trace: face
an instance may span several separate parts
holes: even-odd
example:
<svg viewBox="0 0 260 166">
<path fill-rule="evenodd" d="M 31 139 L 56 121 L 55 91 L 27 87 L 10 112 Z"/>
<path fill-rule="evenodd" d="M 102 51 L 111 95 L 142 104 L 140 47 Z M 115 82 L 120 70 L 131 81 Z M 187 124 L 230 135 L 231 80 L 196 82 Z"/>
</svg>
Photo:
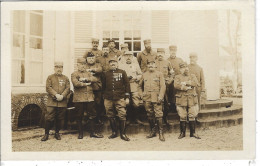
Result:
<svg viewBox="0 0 260 166">
<path fill-rule="evenodd" d="M 185 75 L 187 76 L 189 73 L 189 68 L 187 67 L 183 68 L 185 69 L 184 72 Z"/>
<path fill-rule="evenodd" d="M 190 56 L 190 64 L 196 64 L 197 62 L 197 57 L 192 56 L 191 58 Z"/>
<path fill-rule="evenodd" d="M 170 56 L 171 58 L 175 58 L 176 56 L 177 49 L 176 51 L 176 49 L 172 49 L 171 51 L 170 49 Z"/>
<path fill-rule="evenodd" d="M 127 64 L 131 64 L 132 62 L 132 56 L 133 55 L 129 54 L 124 55 L 126 56 L 126 62 Z"/>
<path fill-rule="evenodd" d="M 115 48 L 115 46 L 116 46 L 114 42 L 110 42 L 109 45 L 110 50 L 111 49 Z"/>
<path fill-rule="evenodd" d="M 54 70 L 55 72 L 55 74 L 61 75 L 63 71 L 63 66 L 55 66 Z"/>
<path fill-rule="evenodd" d="M 106 55 L 107 56 L 109 52 L 109 48 L 108 47 L 104 47 L 102 50 L 104 55 Z"/>
<path fill-rule="evenodd" d="M 98 48 L 99 42 L 92 42 L 92 46 L 94 50 L 97 50 Z"/>
<path fill-rule="evenodd" d="M 79 71 L 84 71 L 85 69 L 85 64 L 83 63 L 78 63 L 77 66 Z"/>
<path fill-rule="evenodd" d="M 90 64 L 94 64 L 96 60 L 96 57 L 94 56 L 92 57 L 87 57 L 87 63 Z"/>
<path fill-rule="evenodd" d="M 183 68 L 180 68 L 180 73 L 183 74 L 184 74 L 185 71 L 185 67 L 181 67 Z"/>
<path fill-rule="evenodd" d="M 111 69 L 113 70 L 117 69 L 118 63 L 115 61 L 110 61 L 109 64 Z"/>
<path fill-rule="evenodd" d="M 159 59 L 160 61 L 164 59 L 163 58 L 165 54 L 164 52 L 159 52 L 157 53 L 158 57 L 158 61 Z"/>
<path fill-rule="evenodd" d="M 151 51 L 151 43 L 147 42 L 149 43 L 145 43 L 144 45 L 146 50 L 149 52 Z"/>
<path fill-rule="evenodd" d="M 122 53 L 126 53 L 124 52 L 129 51 L 128 47 L 124 47 L 122 48 L 121 49 Z"/>
<path fill-rule="evenodd" d="M 147 64 L 149 71 L 154 71 L 155 69 L 155 63 L 153 62 L 151 62 Z"/>
</svg>

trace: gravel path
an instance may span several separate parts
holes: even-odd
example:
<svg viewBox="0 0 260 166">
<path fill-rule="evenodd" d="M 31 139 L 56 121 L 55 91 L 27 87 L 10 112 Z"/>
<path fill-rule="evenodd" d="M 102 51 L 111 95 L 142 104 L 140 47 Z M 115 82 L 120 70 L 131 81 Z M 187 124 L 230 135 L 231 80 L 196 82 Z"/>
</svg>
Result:
<svg viewBox="0 0 260 166">
<path fill-rule="evenodd" d="M 62 135 L 62 140 L 58 141 L 51 135 L 48 141 L 44 142 L 40 142 L 40 138 L 36 138 L 20 141 L 13 141 L 12 146 L 14 151 L 120 151 L 157 151 L 161 150 L 166 151 L 208 151 L 239 150 L 243 150 L 243 138 L 242 125 L 239 125 L 226 128 L 222 128 L 206 130 L 202 130 L 198 131 L 198 133 L 202 139 L 198 140 L 194 138 L 190 138 L 188 131 L 186 137 L 182 139 L 177 139 L 179 133 L 165 133 L 165 137 L 166 141 L 164 142 L 159 141 L 158 136 L 154 138 L 150 139 L 145 139 L 146 133 L 141 133 L 128 136 L 131 140 L 130 142 L 126 142 L 120 139 L 120 137 L 113 139 L 108 139 L 108 134 L 104 135 L 105 137 L 101 139 L 91 138 L 85 132 L 85 137 L 81 140 L 77 140 L 77 134 Z"/>
</svg>

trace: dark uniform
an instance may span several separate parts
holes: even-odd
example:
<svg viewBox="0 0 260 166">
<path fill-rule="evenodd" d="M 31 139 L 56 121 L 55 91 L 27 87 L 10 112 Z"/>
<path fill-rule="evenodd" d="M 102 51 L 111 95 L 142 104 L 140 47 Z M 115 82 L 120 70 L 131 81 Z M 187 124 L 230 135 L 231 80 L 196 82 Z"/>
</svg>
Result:
<svg viewBox="0 0 260 166">
<path fill-rule="evenodd" d="M 52 125 L 52 123 L 55 119 L 55 117 L 57 117 L 55 123 L 56 121 L 55 128 L 55 138 L 60 141 L 59 129 L 60 131 L 62 121 L 64 120 L 66 108 L 67 106 L 67 100 L 66 98 L 70 91 L 70 84 L 69 80 L 66 76 L 61 74 L 62 70 L 61 73 L 56 73 L 49 76 L 48 77 L 46 83 L 46 90 L 48 94 L 47 109 L 46 113 L 45 114 L 45 134 L 43 138 L 40 140 L 44 141 L 48 140 L 49 132 L 50 129 Z M 55 66 L 55 70 L 57 70 L 56 68 L 63 68 L 63 63 L 61 62 L 55 62 Z"/>
<path fill-rule="evenodd" d="M 180 125 L 181 133 L 179 137 L 179 139 L 185 137 L 186 129 L 186 125 L 187 117 L 189 118 L 190 130 L 190 137 L 194 137 L 198 139 L 200 139 L 195 133 L 195 118 L 197 117 L 198 113 L 198 100 L 196 91 L 196 87 L 198 82 L 195 75 L 191 74 L 188 72 L 188 68 L 186 63 L 181 63 L 179 66 L 187 71 L 185 74 L 185 72 L 176 76 L 175 79 L 174 85 L 177 90 L 176 97 L 176 103 L 178 115 L 180 116 Z"/>
<path fill-rule="evenodd" d="M 94 119 L 96 116 L 96 112 L 95 107 L 93 90 L 92 83 L 97 82 L 97 78 L 93 77 L 89 71 L 88 73 L 85 69 L 86 60 L 84 58 L 80 58 L 77 60 L 78 64 L 82 64 L 84 65 L 80 70 L 76 71 L 71 74 L 71 80 L 73 84 L 74 88 L 73 102 L 75 103 L 75 106 L 77 110 L 77 121 L 79 133 L 78 139 L 82 139 L 83 138 L 83 134 L 82 121 L 84 115 L 84 111 L 87 111 L 87 115 L 90 121 L 90 137 L 102 138 L 103 136 L 99 134 L 96 133 L 94 127 Z"/>
<path fill-rule="evenodd" d="M 117 58 L 121 56 L 121 52 L 117 49 L 115 48 L 110 48 L 109 51 L 109 55 L 107 56 L 112 57 L 116 57 Z M 112 41 L 115 45 L 115 41 L 112 39 L 108 41 L 108 46 Z"/>
<path fill-rule="evenodd" d="M 145 108 L 147 113 L 148 121 L 150 125 L 150 133 L 147 137 L 147 138 L 151 138 L 156 136 L 155 121 L 155 119 L 159 128 L 159 140 L 164 141 L 162 120 L 163 114 L 162 107 L 162 103 L 165 93 L 166 88 L 165 83 L 164 77 L 162 73 L 154 69 L 154 71 L 149 71 L 149 68 L 143 75 L 139 83 L 140 89 L 142 88 L 140 87 L 145 87 L 144 88 L 143 92 L 140 92 L 140 96 L 142 93 Z M 151 59 L 148 59 L 148 64 L 151 63 L 155 63 L 155 60 Z"/>
<path fill-rule="evenodd" d="M 126 109 L 126 103 L 125 99 L 128 98 L 129 100 L 130 86 L 129 81 L 128 79 L 125 71 L 117 68 L 113 69 L 111 68 L 109 71 L 105 72 L 104 77 L 103 83 L 104 97 L 104 103 L 106 110 L 107 115 L 109 119 L 111 128 L 112 130 L 112 135 L 108 138 L 113 138 L 117 137 L 117 131 L 116 116 L 118 116 L 120 121 L 120 133 L 121 139 L 128 141 L 129 141 L 129 138 L 125 135 Z M 117 58 L 112 58 L 111 60 L 110 58 L 110 63 L 117 63 Z M 115 106 L 115 111 L 114 109 Z"/>
</svg>

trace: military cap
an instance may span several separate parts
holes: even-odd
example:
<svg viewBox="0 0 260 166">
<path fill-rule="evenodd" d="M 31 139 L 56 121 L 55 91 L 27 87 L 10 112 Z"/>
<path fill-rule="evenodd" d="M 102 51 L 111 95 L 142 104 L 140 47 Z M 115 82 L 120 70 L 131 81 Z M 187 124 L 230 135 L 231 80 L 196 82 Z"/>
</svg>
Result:
<svg viewBox="0 0 260 166">
<path fill-rule="evenodd" d="M 116 42 L 112 39 L 111 39 L 109 40 L 108 41 L 108 45 L 110 42 L 114 42 L 114 43 Z"/>
<path fill-rule="evenodd" d="M 163 48 L 157 48 L 157 52 L 165 52 L 165 49 Z"/>
<path fill-rule="evenodd" d="M 55 61 L 54 64 L 54 66 L 63 66 L 63 62 L 59 61 Z"/>
<path fill-rule="evenodd" d="M 77 63 L 86 63 L 86 59 L 84 58 L 78 58 L 77 61 Z"/>
<path fill-rule="evenodd" d="M 123 54 L 128 55 L 132 55 L 132 52 L 131 51 L 127 51 Z"/>
<path fill-rule="evenodd" d="M 92 42 L 99 42 L 99 39 L 97 38 L 92 38 Z"/>
<path fill-rule="evenodd" d="M 187 67 L 187 63 L 185 62 L 183 62 L 179 64 L 179 67 L 182 68 Z"/>
<path fill-rule="evenodd" d="M 118 62 L 118 61 L 117 57 L 113 57 L 109 59 L 109 63 L 112 61 Z"/>
<path fill-rule="evenodd" d="M 146 39 L 142 42 L 144 42 L 144 44 L 149 43 L 151 43 L 151 39 Z"/>
<path fill-rule="evenodd" d="M 178 47 L 174 45 L 170 45 L 169 48 L 171 50 L 176 50 L 177 48 Z"/>
<path fill-rule="evenodd" d="M 189 56 L 190 58 L 193 57 L 198 57 L 197 54 L 198 53 L 193 52 L 192 53 L 191 52 Z"/>
<path fill-rule="evenodd" d="M 86 57 L 94 57 L 95 56 L 92 52 L 88 52 Z"/>
<path fill-rule="evenodd" d="M 148 58 L 147 60 L 147 64 L 151 63 L 155 63 L 155 59 L 153 58 Z"/>
<path fill-rule="evenodd" d="M 122 44 L 119 46 L 122 48 L 128 47 L 128 44 L 126 43 Z"/>
</svg>

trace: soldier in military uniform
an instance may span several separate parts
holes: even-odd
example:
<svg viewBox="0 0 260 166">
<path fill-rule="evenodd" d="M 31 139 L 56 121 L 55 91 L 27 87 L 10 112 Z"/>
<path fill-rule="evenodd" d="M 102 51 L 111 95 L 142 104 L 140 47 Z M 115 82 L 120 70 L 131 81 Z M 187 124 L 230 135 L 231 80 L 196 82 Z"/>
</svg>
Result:
<svg viewBox="0 0 260 166">
<path fill-rule="evenodd" d="M 197 117 L 198 113 L 198 100 L 196 92 L 196 87 L 198 83 L 198 82 L 195 75 L 190 73 L 186 63 L 181 63 L 180 66 L 180 70 L 181 74 L 180 74 L 175 77 L 174 86 L 175 87 L 177 91 L 176 96 L 176 103 L 178 115 L 180 116 L 180 128 L 181 132 L 178 138 L 179 139 L 185 137 L 186 132 L 186 128 L 187 116 L 189 119 L 190 133 L 190 137 L 193 137 L 197 139 L 201 139 L 200 138 L 195 132 L 195 118 Z"/>
<path fill-rule="evenodd" d="M 167 94 L 169 94 L 169 86 L 172 84 L 173 80 L 173 73 L 174 73 L 170 62 L 168 60 L 164 60 L 165 52 L 166 51 L 162 48 L 158 48 L 157 51 L 157 59 L 155 61 L 156 68 L 159 72 L 163 73 L 164 79 L 165 79 L 166 87 L 166 92 L 164 97 L 163 118 L 164 121 L 167 126 L 169 127 L 169 123 L 168 122 L 167 117 L 169 110 L 169 104 L 170 102 L 168 98 Z"/>
<path fill-rule="evenodd" d="M 120 123 L 120 136 L 123 140 L 127 141 L 131 140 L 126 136 L 126 107 L 129 103 L 130 87 L 129 80 L 128 80 L 126 72 L 124 70 L 118 69 L 118 65 L 117 58 L 115 57 L 109 60 L 110 67 L 109 71 L 105 72 L 104 77 L 103 83 L 104 97 L 104 103 L 106 110 L 107 117 L 109 118 L 110 124 L 112 131 L 112 135 L 108 137 L 111 139 L 117 137 L 117 129 L 116 116 L 118 116 Z M 115 111 L 114 109 L 115 106 Z"/>
<path fill-rule="evenodd" d="M 109 65 L 109 61 L 110 57 L 108 56 L 109 54 L 109 48 L 107 46 L 103 46 L 102 51 L 102 56 L 97 59 L 97 62 L 101 64 L 102 68 L 103 73 L 104 72 L 108 71 L 110 67 Z"/>
<path fill-rule="evenodd" d="M 138 63 L 134 63 L 133 61 L 135 57 L 133 57 L 132 52 L 128 51 L 126 51 L 123 59 L 121 59 L 121 61 L 118 66 L 119 69 L 125 70 L 130 83 L 130 91 L 131 89 L 130 98 L 130 105 L 127 110 L 127 115 L 132 121 L 133 122 L 138 124 L 142 124 L 144 123 L 139 120 L 138 116 L 140 113 L 140 104 L 142 101 L 138 92 L 138 84 L 142 75 L 142 73 Z M 123 60 L 125 60 L 125 62 L 122 61 Z"/>
<path fill-rule="evenodd" d="M 78 60 L 77 58 L 77 63 L 78 71 L 73 72 L 71 75 L 71 80 L 73 84 L 74 88 L 73 102 L 75 103 L 75 106 L 77 110 L 77 120 L 79 135 L 78 134 L 78 139 L 83 139 L 83 133 L 82 120 L 84 115 L 84 111 L 87 111 L 87 115 L 89 119 L 90 127 L 90 137 L 100 138 L 104 137 L 100 134 L 96 133 L 95 129 L 94 118 L 96 118 L 96 113 L 94 100 L 93 87 L 93 83 L 98 81 L 97 77 L 92 76 L 90 72 L 86 71 L 86 59 L 84 58 L 79 58 Z"/>
<path fill-rule="evenodd" d="M 66 108 L 67 106 L 67 95 L 69 94 L 70 90 L 70 83 L 68 77 L 62 74 L 63 70 L 63 62 L 55 62 L 54 65 L 54 69 L 55 73 L 49 76 L 48 77 L 46 83 L 46 90 L 48 94 L 47 109 L 45 116 L 45 134 L 41 141 L 45 141 L 48 140 L 49 132 L 50 129 L 52 125 L 52 122 L 56 121 L 55 128 L 55 138 L 58 140 L 62 139 L 61 138 L 59 134 L 59 131 L 61 127 L 62 120 L 64 120 Z"/>
<path fill-rule="evenodd" d="M 147 69 L 147 62 L 148 58 L 152 58 L 156 59 L 157 53 L 152 50 L 151 45 L 151 40 L 149 39 L 148 39 L 144 40 L 144 42 L 145 50 L 141 52 L 137 55 L 137 59 L 140 66 L 142 72 L 144 73 Z"/>
<path fill-rule="evenodd" d="M 98 49 L 99 43 L 99 39 L 95 38 L 92 38 L 92 49 L 88 51 L 87 52 L 87 53 L 82 57 L 86 59 L 86 57 L 89 51 L 90 52 L 92 52 L 95 56 L 97 61 L 102 55 L 102 51 Z"/>
<path fill-rule="evenodd" d="M 93 92 L 95 97 L 94 102 L 95 100 L 95 107 L 97 114 L 97 115 L 96 119 L 98 124 L 103 124 L 103 122 L 101 120 L 101 116 L 104 109 L 103 110 L 102 93 L 102 82 L 101 78 L 102 74 L 102 68 L 101 64 L 96 62 L 96 57 L 92 52 L 88 52 L 86 56 L 86 70 L 91 73 L 91 75 L 97 79 L 97 81 L 92 83 Z"/>
<path fill-rule="evenodd" d="M 121 51 L 122 55 L 118 58 L 118 62 L 119 66 L 122 65 L 126 64 L 128 57 L 125 53 L 125 52 L 129 51 L 128 46 L 128 45 L 126 42 L 125 44 L 121 44 Z M 131 64 L 134 64 L 139 65 L 136 57 L 134 56 L 132 56 L 131 59 Z"/>
<path fill-rule="evenodd" d="M 112 39 L 111 38 L 108 42 L 109 52 L 109 56 L 108 54 L 109 58 L 116 57 L 118 58 L 121 54 L 121 52 L 117 49 L 115 48 L 116 44 L 115 46 L 115 41 Z"/>
<path fill-rule="evenodd" d="M 180 71 L 179 64 L 184 62 L 183 61 L 181 58 L 180 58 L 176 56 L 177 48 L 178 47 L 174 45 L 170 45 L 169 47 L 170 57 L 166 60 L 170 61 L 172 67 L 174 72 L 174 75 L 176 75 L 180 74 Z M 172 111 L 176 112 L 176 107 L 175 103 L 176 97 L 175 99 L 176 89 L 174 87 L 174 79 L 173 81 L 169 86 L 168 94 L 167 94 L 170 104 L 170 110 L 174 110 Z"/>
<path fill-rule="evenodd" d="M 155 120 L 157 124 L 159 129 L 159 138 L 161 141 L 165 141 L 165 139 L 163 133 L 163 128 L 162 119 L 163 115 L 162 106 L 163 100 L 165 93 L 166 88 L 165 83 L 164 77 L 162 73 L 156 70 L 155 65 L 155 61 L 153 58 L 149 58 L 147 62 L 148 68 L 146 72 L 143 75 L 139 83 L 140 88 L 144 85 L 144 89 L 142 93 L 140 90 L 140 95 L 143 95 L 142 96 L 147 114 L 148 120 L 150 127 L 150 132 L 147 138 L 151 138 L 156 136 L 156 135 Z"/>
<path fill-rule="evenodd" d="M 198 87 L 197 85 L 196 90 L 198 97 L 199 110 L 200 112 L 201 106 L 201 93 L 205 92 L 205 82 L 203 70 L 197 63 L 198 57 L 196 53 L 190 53 L 190 65 L 189 63 L 188 67 L 190 71 L 190 73 L 195 75 L 198 81 Z"/>
</svg>

